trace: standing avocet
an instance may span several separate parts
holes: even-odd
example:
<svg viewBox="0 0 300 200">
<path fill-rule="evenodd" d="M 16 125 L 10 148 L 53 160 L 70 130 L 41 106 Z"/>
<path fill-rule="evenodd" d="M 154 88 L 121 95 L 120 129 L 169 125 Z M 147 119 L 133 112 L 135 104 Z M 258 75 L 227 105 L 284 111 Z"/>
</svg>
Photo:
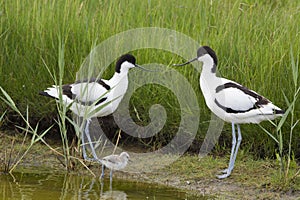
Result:
<svg viewBox="0 0 300 200">
<path fill-rule="evenodd" d="M 108 80 L 100 79 L 93 79 L 85 81 L 79 81 L 72 84 L 67 84 L 62 86 L 62 102 L 69 106 L 71 111 L 79 117 L 83 117 L 86 121 L 84 131 L 89 141 L 88 141 L 92 151 L 93 159 L 88 158 L 85 149 L 84 134 L 81 135 L 83 156 L 84 160 L 89 160 L 101 162 L 98 158 L 93 145 L 91 141 L 89 130 L 89 125 L 91 117 L 101 117 L 106 116 L 113 113 L 117 108 L 127 90 L 128 84 L 128 72 L 130 68 L 137 67 L 146 70 L 148 70 L 136 64 L 136 60 L 135 57 L 129 54 L 125 54 L 118 59 L 116 63 L 115 72 L 112 78 Z M 53 85 L 52 87 L 48 88 L 44 91 L 40 92 L 40 94 L 45 96 L 54 98 L 58 100 L 59 98 L 59 86 Z"/>
<path fill-rule="evenodd" d="M 201 46 L 197 52 L 197 57 L 183 64 L 177 64 L 174 66 L 183 66 L 197 60 L 203 63 L 202 70 L 200 77 L 200 87 L 204 96 L 206 104 L 212 112 L 224 121 L 232 123 L 232 148 L 228 168 L 221 172 L 223 173 L 217 176 L 219 179 L 229 177 L 233 169 L 235 161 L 242 138 L 240 127 L 240 124 L 245 123 L 259 123 L 265 120 L 272 120 L 279 116 L 283 116 L 284 111 L 279 108 L 266 98 L 247 88 L 233 81 L 219 77 L 216 75 L 218 59 L 215 53 L 209 46 Z M 237 125 L 238 137 L 236 142 L 235 124 Z"/>
</svg>

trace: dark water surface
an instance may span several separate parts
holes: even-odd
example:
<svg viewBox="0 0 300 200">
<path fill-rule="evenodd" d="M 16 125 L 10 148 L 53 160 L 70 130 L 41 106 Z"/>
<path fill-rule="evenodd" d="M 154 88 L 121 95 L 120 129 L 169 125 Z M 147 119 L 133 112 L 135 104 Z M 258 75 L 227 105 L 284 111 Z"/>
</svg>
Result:
<svg viewBox="0 0 300 200">
<path fill-rule="evenodd" d="M 172 188 L 160 186 L 153 184 L 140 183 L 126 180 L 114 179 L 112 184 L 112 188 L 110 189 L 109 179 L 105 179 L 102 183 L 98 178 L 94 178 L 90 176 L 85 176 L 70 174 L 62 174 L 51 172 L 47 173 L 27 172 L 26 173 L 16 172 L 11 175 L 9 174 L 0 174 L 0 199 L 41 199 L 45 200 L 50 199 L 98 199 L 123 200 L 127 199 L 138 200 L 144 199 L 149 200 L 177 200 L 182 199 L 193 200 L 202 198 L 193 196 L 183 191 Z"/>
</svg>

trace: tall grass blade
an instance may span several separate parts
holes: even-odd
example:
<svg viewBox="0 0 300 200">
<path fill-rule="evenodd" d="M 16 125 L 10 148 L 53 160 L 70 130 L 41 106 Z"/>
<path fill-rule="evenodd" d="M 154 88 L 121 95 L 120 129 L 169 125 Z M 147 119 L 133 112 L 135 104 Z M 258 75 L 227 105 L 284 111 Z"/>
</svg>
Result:
<svg viewBox="0 0 300 200">
<path fill-rule="evenodd" d="M 0 89 L 2 93 L 5 97 L 6 98 L 5 100 L 2 96 L 1 98 L 6 104 L 10 106 L 13 110 L 17 112 L 19 111 L 16 106 L 15 103 L 7 92 L 0 86 Z"/>
<path fill-rule="evenodd" d="M 266 133 L 278 144 L 279 144 L 279 141 L 267 130 L 259 124 L 258 124 L 261 129 Z"/>
<path fill-rule="evenodd" d="M 299 64 L 298 66 L 298 62 L 297 60 L 297 65 L 294 58 L 292 46 L 291 47 L 290 53 L 291 61 L 292 72 L 293 82 L 296 89 L 298 82 L 298 75 L 299 77 L 298 71 L 299 69 L 298 68 Z"/>
<path fill-rule="evenodd" d="M 5 110 L 0 117 L 0 123 L 2 123 L 2 122 L 7 111 L 8 110 Z"/>
</svg>

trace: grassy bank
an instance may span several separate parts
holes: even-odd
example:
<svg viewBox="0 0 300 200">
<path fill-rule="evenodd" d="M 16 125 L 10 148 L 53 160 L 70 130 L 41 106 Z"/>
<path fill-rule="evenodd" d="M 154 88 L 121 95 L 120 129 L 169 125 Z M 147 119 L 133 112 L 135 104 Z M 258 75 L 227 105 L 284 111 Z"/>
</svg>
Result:
<svg viewBox="0 0 300 200">
<path fill-rule="evenodd" d="M 187 1 L 183 2 L 151 0 L 147 1 L 59 1 L 41 1 L 35 0 L 27 1 L 16 0 L 12 1 L 1 1 L 0 6 L 0 77 L 1 85 L 12 97 L 16 102 L 21 110 L 25 112 L 28 104 L 31 115 L 37 118 L 52 118 L 57 115 L 55 103 L 36 94 L 53 83 L 45 65 L 58 74 L 59 37 L 65 45 L 64 55 L 65 65 L 65 83 L 74 81 L 76 73 L 93 46 L 113 35 L 129 29 L 144 27 L 160 27 L 167 28 L 181 32 L 198 41 L 200 45 L 209 45 L 216 50 L 219 58 L 219 70 L 222 76 L 233 79 L 262 94 L 271 100 L 280 107 L 287 108 L 283 93 L 291 100 L 294 92 L 293 85 L 291 63 L 291 49 L 295 60 L 299 60 L 300 45 L 299 41 L 300 8 L 298 2 L 294 0 L 288 2 L 280 1 Z M 167 125 L 156 139 L 158 143 L 164 138 L 171 138 L 177 129 L 180 118 L 178 104 L 175 98 L 171 97 L 168 91 L 153 86 L 148 98 L 143 97 L 143 92 L 138 93 L 132 100 L 132 106 L 138 111 L 139 117 L 132 108 L 132 117 L 146 124 L 148 119 L 148 108 L 155 103 L 160 103 L 164 105 L 170 117 L 167 121 Z M 243 127 L 244 139 L 242 148 L 260 157 L 273 157 L 277 147 L 272 139 L 267 136 L 258 126 L 247 125 Z M 205 123 L 210 119 L 210 113 L 205 104 L 198 85 L 199 74 L 191 67 L 176 69 L 185 76 L 191 83 L 198 97 L 201 110 L 201 123 L 199 124 L 198 139 L 204 138 L 209 123 Z M 173 58 L 174 63 L 183 61 L 177 56 L 160 50 L 150 49 L 143 49 L 132 53 L 137 56 L 139 63 L 158 63 L 169 64 Z M 229 136 L 230 126 L 226 125 L 218 149 L 223 150 L 223 144 L 231 145 Z M 298 146 L 300 129 L 298 125 L 295 129 L 296 136 L 292 143 L 294 155 L 299 159 L 300 153 Z M 283 131 L 284 142 L 288 142 L 290 125 L 284 124 Z M 299 99 L 295 109 L 295 119 L 299 119 L 300 115 Z M 262 125 L 274 133 L 274 128 L 267 122 Z M 6 110 L 6 106 L 2 104 L 1 110 Z M 111 75 L 113 71 L 108 71 L 107 76 Z M 14 113 L 8 112 L 8 116 Z"/>
</svg>

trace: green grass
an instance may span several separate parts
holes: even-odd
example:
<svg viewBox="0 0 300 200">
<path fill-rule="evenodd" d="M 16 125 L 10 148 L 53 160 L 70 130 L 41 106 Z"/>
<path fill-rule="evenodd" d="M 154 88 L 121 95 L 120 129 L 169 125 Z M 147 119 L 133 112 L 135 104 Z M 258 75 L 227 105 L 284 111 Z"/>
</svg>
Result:
<svg viewBox="0 0 300 200">
<path fill-rule="evenodd" d="M 39 124 L 36 125 L 36 127 L 32 127 L 29 122 L 29 113 L 28 108 L 27 106 L 26 112 L 26 116 L 22 114 L 20 110 L 18 108 L 15 103 L 10 96 L 6 93 L 0 85 L 0 89 L 1 93 L 4 97 L 1 96 L 0 99 L 9 107 L 16 113 L 20 116 L 21 120 L 26 124 L 26 127 L 15 126 L 20 129 L 24 131 L 24 142 L 27 137 L 27 135 L 32 135 L 30 144 L 28 145 L 27 146 L 25 151 L 24 152 L 18 151 L 15 159 L 14 162 L 12 161 L 14 153 L 13 154 L 14 148 L 14 141 L 12 141 L 11 145 L 11 149 L 7 158 L 6 155 L 4 161 L 5 159 L 4 166 L 5 164 L 4 171 L 11 173 L 14 169 L 15 169 L 32 147 L 34 144 L 42 140 L 43 142 L 42 138 L 46 135 L 45 134 L 53 127 L 51 126 L 46 130 L 39 134 L 38 133 L 38 128 Z M 25 146 L 23 142 L 21 146 L 21 147 Z M 0 119 L 2 120 L 3 115 Z"/>
<path fill-rule="evenodd" d="M 175 177 L 182 182 L 190 181 L 191 183 L 196 182 L 200 187 L 202 183 L 211 183 L 211 186 L 215 182 L 226 187 L 226 185 L 234 187 L 235 184 L 243 188 L 257 188 L 258 190 L 262 190 L 266 193 L 273 191 L 300 191 L 299 179 L 294 179 L 293 182 L 288 185 L 283 184 L 278 173 L 278 164 L 275 160 L 268 159 L 260 160 L 254 159 L 243 151 L 242 150 L 238 157 L 235 168 L 231 176 L 222 183 L 215 178 L 219 171 L 227 167 L 228 157 L 217 157 L 207 156 L 201 159 L 196 156 L 187 155 L 183 156 L 166 168 L 161 170 L 164 173 L 169 175 L 162 176 L 162 179 L 166 178 L 171 183 L 170 177 Z M 297 165 L 293 163 L 290 170 L 296 173 L 297 169 Z M 250 195 L 246 191 L 244 195 Z M 233 195 L 237 198 L 239 194 Z"/>
<path fill-rule="evenodd" d="M 128 1 L 42 1 L 34 0 L 28 1 L 15 0 L 13 1 L 0 1 L 0 77 L 1 85 L 13 98 L 21 112 L 25 114 L 28 104 L 31 115 L 40 118 L 54 118 L 57 114 L 55 103 L 36 94 L 54 83 L 46 68 L 45 64 L 59 75 L 59 37 L 64 45 L 64 83 L 73 82 L 81 64 L 89 53 L 93 46 L 116 34 L 129 29 L 144 27 L 160 27 L 167 28 L 181 32 L 198 41 L 200 45 L 210 45 L 216 52 L 219 58 L 219 70 L 222 76 L 235 80 L 267 97 L 280 107 L 287 108 L 283 93 L 291 100 L 294 95 L 294 87 L 292 79 L 292 62 L 290 54 L 292 48 L 294 60 L 299 60 L 300 45 L 299 40 L 300 9 L 297 1 L 293 0 L 288 2 L 267 0 L 263 1 L 235 1 L 231 0 L 221 1 L 187 1 L 179 2 L 174 0 L 164 1 L 157 0 L 141 1 L 136 0 Z M 164 105 L 168 113 L 167 125 L 156 138 L 156 142 L 160 142 L 164 138 L 171 138 L 177 129 L 180 118 L 177 100 L 166 90 L 161 91 L 160 87 L 149 86 L 153 87 L 148 98 L 143 97 L 142 92 L 138 92 L 131 102 L 131 108 L 135 107 L 144 123 L 149 120 L 148 109 L 155 102 L 159 102 Z M 243 143 L 241 147 L 260 157 L 273 157 L 277 147 L 272 139 L 267 136 L 258 126 L 252 125 L 242 126 L 243 132 Z M 209 123 L 205 123 L 210 119 L 210 112 L 205 105 L 198 83 L 199 74 L 191 67 L 178 69 L 191 83 L 198 97 L 201 115 L 201 120 L 197 137 L 200 141 L 204 137 Z M 136 56 L 139 64 L 148 63 L 161 63 L 165 64 L 182 62 L 181 58 L 168 52 L 154 49 L 145 49 L 132 52 Z M 299 125 L 294 128 L 295 138 L 292 142 L 292 150 L 296 158 L 300 158 L 300 152 L 298 147 L 300 130 Z M 283 127 L 284 146 L 288 145 L 290 128 L 287 122 Z M 224 129 L 224 142 L 230 147 L 230 139 L 227 124 Z M 300 113 L 299 99 L 295 104 L 294 119 L 299 119 Z M 264 122 L 263 126 L 275 134 L 275 130 L 270 123 Z M 138 121 L 136 113 L 132 108 L 132 117 Z M 6 106 L 2 103 L 1 110 L 7 110 Z M 112 74 L 112 70 L 106 73 L 107 77 Z M 12 115 L 13 111 L 8 111 L 7 116 Z"/>
</svg>

